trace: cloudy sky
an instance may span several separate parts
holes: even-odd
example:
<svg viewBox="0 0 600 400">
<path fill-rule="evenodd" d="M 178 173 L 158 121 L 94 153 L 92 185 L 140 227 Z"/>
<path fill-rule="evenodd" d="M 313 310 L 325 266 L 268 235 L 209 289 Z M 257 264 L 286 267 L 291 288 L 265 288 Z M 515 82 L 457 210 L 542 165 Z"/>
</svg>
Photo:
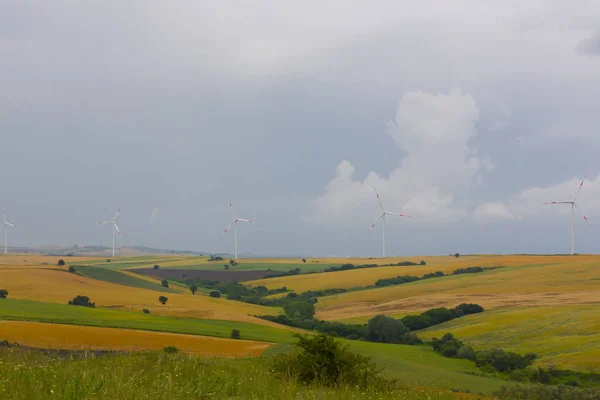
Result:
<svg viewBox="0 0 600 400">
<path fill-rule="evenodd" d="M 378 255 L 381 250 L 381 229 L 368 230 L 380 211 L 372 188 L 376 186 L 387 210 L 412 216 L 387 220 L 388 254 L 509 253 L 570 252 L 570 209 L 566 206 L 543 206 L 543 201 L 572 199 L 584 174 L 589 173 L 578 200 L 594 229 L 576 214 L 577 251 L 600 253 L 600 3 L 594 0 L 502 1 L 483 0 L 409 1 L 173 1 L 119 0 L 98 2 L 9 0 L 0 2 L 0 205 L 19 229 L 9 232 L 12 245 L 110 244 L 110 228 L 95 224 L 121 208 L 119 244 L 211 251 L 232 251 L 233 237 L 219 235 L 232 218 L 227 202 L 233 201 L 240 216 L 260 221 L 240 228 L 240 253 L 295 255 Z"/>
</svg>

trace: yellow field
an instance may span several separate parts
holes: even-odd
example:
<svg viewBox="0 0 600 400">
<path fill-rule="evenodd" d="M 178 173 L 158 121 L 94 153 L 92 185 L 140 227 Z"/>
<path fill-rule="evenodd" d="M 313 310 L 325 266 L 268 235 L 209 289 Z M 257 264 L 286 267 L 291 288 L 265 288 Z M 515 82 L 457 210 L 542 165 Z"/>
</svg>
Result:
<svg viewBox="0 0 600 400">
<path fill-rule="evenodd" d="M 600 320 L 597 306 L 565 306 L 533 307 L 510 309 L 503 309 L 465 317 L 422 331 L 420 337 L 428 339 L 436 336 L 440 337 L 447 332 L 451 332 L 456 336 L 477 348 L 499 347 L 523 353 L 534 352 L 542 356 L 537 363 L 550 364 L 563 368 L 600 372 Z"/>
<path fill-rule="evenodd" d="M 0 280 L 2 287 L 8 290 L 11 298 L 65 304 L 77 295 L 87 295 L 99 306 L 106 306 L 139 309 L 148 308 L 155 314 L 225 320 L 251 320 L 255 323 L 265 323 L 246 314 L 255 315 L 279 314 L 279 309 L 220 299 L 216 299 L 199 293 L 192 295 L 188 293 L 162 293 L 146 289 L 123 286 L 68 273 L 63 270 L 34 267 L 0 267 Z M 158 301 L 158 296 L 165 294 L 169 299 L 166 305 L 161 305 Z"/>
<path fill-rule="evenodd" d="M 235 340 L 200 336 L 121 329 L 90 327 L 29 322 L 0 321 L 0 338 L 25 346 L 39 348 L 73 350 L 106 350 L 119 351 L 160 350 L 168 346 L 176 346 L 180 351 L 207 356 L 232 357 L 258 356 L 272 344 L 243 340 Z"/>
<path fill-rule="evenodd" d="M 58 261 L 62 259 L 69 263 L 83 262 L 100 259 L 104 259 L 101 257 L 70 257 L 66 258 L 58 256 L 51 256 L 27 254 L 20 254 L 16 254 L 0 255 L 0 266 L 24 266 L 22 265 L 30 266 L 34 265 L 49 266 L 57 266 Z"/>
</svg>

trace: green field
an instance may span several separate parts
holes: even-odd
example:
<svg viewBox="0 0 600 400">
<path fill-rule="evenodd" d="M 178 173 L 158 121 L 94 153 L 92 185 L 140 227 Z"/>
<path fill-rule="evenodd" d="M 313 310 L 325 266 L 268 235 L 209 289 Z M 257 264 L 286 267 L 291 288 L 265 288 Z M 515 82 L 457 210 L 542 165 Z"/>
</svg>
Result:
<svg viewBox="0 0 600 400">
<path fill-rule="evenodd" d="M 173 318 L 149 314 L 114 310 L 103 308 L 95 308 L 10 299 L 2 299 L 0 305 L 0 319 L 8 320 L 41 322 L 63 324 L 142 330 L 200 335 L 229 338 L 233 329 L 240 330 L 244 339 L 277 343 L 289 343 L 294 341 L 289 331 L 245 322 L 199 319 Z"/>
<path fill-rule="evenodd" d="M 0 350 L 0 398 L 15 400 L 68 399 L 148 399 L 152 400 L 181 399 L 276 399 L 280 400 L 307 399 L 335 400 L 342 399 L 366 399 L 447 400 L 458 399 L 455 394 L 447 392 L 399 387 L 385 392 L 372 388 L 361 389 L 350 386 L 331 388 L 316 386 L 305 386 L 289 380 L 281 380 L 270 371 L 270 360 L 266 358 L 239 360 L 204 359 L 193 357 L 155 353 L 145 353 L 125 355 L 106 355 L 99 357 L 86 357 L 73 360 L 37 353 L 4 350 Z"/>
<path fill-rule="evenodd" d="M 276 263 L 257 263 L 240 261 L 236 266 L 230 268 L 231 271 L 269 270 L 281 272 L 286 272 L 294 268 L 298 268 L 305 272 L 319 271 L 334 266 L 338 266 L 340 265 L 326 264 L 298 264 Z M 221 261 L 202 263 L 191 265 L 178 265 L 178 263 L 173 262 L 161 264 L 161 268 L 168 269 L 166 268 L 193 270 L 208 270 L 223 271 L 223 265 L 228 263 L 228 259 L 224 261 Z"/>
<path fill-rule="evenodd" d="M 173 289 L 164 287 L 156 282 L 156 284 L 148 281 L 124 274 L 115 270 L 99 267 L 93 267 L 89 266 L 87 267 L 78 267 L 77 272 L 82 275 L 91 278 L 111 283 L 119 284 L 121 285 L 146 289 L 169 293 L 180 293 Z"/>
</svg>

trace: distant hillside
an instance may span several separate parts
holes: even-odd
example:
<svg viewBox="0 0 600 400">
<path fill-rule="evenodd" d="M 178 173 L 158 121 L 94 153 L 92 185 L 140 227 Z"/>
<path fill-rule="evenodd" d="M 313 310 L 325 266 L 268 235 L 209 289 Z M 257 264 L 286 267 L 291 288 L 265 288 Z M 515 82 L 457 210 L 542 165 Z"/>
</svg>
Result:
<svg viewBox="0 0 600 400">
<path fill-rule="evenodd" d="M 46 246 L 34 247 L 9 247 L 10 253 L 26 253 L 50 255 L 63 256 L 106 256 L 108 257 L 112 255 L 112 248 L 104 246 L 98 246 L 92 245 L 80 246 L 77 245 L 73 246 Z M 172 250 L 154 248 L 143 246 L 125 246 L 114 249 L 117 256 L 138 256 L 152 254 L 174 254 L 191 256 L 195 255 L 199 256 L 212 254 L 221 256 L 228 259 L 232 255 L 225 253 L 216 253 L 171 249 Z"/>
</svg>

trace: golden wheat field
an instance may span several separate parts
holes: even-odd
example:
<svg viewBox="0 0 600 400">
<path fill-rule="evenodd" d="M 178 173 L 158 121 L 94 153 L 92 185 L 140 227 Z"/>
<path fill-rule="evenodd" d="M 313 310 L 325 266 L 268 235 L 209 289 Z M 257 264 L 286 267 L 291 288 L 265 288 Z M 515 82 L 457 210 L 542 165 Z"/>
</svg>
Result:
<svg viewBox="0 0 600 400">
<path fill-rule="evenodd" d="M 10 321 L 0 321 L 0 338 L 25 346 L 38 348 L 70 350 L 99 350 L 122 351 L 160 350 L 168 346 L 175 346 L 181 351 L 205 356 L 234 357 L 258 356 L 272 344 L 245 340 L 237 340 L 191 335 L 121 329 L 52 324 L 45 323 Z"/>
<path fill-rule="evenodd" d="M 147 289 L 124 286 L 97 280 L 74 274 L 67 273 L 66 269 L 30 267 L 0 267 L 0 283 L 9 290 L 11 298 L 65 304 L 77 295 L 87 295 L 99 306 L 105 306 L 140 309 L 149 308 L 157 314 L 201 318 L 232 320 L 257 320 L 247 315 L 256 315 L 279 314 L 279 309 L 231 301 L 224 299 L 217 299 L 198 293 L 194 295 L 187 293 L 167 293 L 168 303 L 164 306 L 158 302 L 158 297 L 164 293 Z"/>
</svg>

